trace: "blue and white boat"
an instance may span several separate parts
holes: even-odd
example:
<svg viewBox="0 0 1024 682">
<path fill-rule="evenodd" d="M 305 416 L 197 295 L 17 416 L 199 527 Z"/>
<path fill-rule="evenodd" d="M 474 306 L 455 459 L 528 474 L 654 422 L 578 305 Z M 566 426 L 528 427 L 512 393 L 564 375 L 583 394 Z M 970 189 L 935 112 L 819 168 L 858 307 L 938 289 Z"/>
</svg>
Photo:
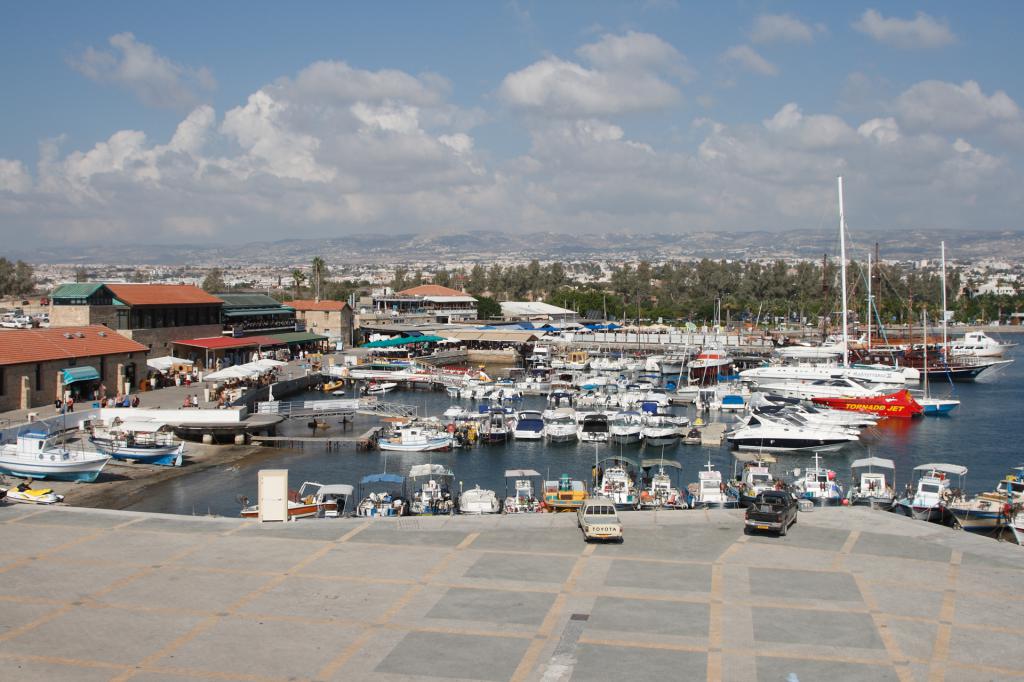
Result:
<svg viewBox="0 0 1024 682">
<path fill-rule="evenodd" d="M 544 424 L 542 412 L 526 410 L 518 412 L 515 428 L 513 433 L 513 437 L 518 440 L 539 440 L 543 438 L 544 432 Z"/>
<path fill-rule="evenodd" d="M 32 429 L 18 435 L 15 443 L 7 443 L 0 446 L 0 473 L 13 476 L 40 479 L 92 482 L 96 479 L 110 458 L 107 454 L 81 451 L 73 452 L 56 443 L 58 436 L 45 431 Z"/>
<path fill-rule="evenodd" d="M 116 418 L 111 425 L 89 422 L 90 440 L 97 450 L 119 460 L 129 460 L 163 466 L 181 466 L 183 460 L 184 442 L 176 437 L 171 426 L 153 422 L 127 421 Z"/>
<path fill-rule="evenodd" d="M 1019 509 L 1024 500 L 1024 481 L 1021 476 L 1010 474 L 1000 481 L 994 491 L 982 493 L 969 500 L 953 502 L 949 508 L 958 525 L 965 530 L 975 532 L 993 532 L 1009 524 L 1015 509 Z M 1017 470 L 1024 472 L 1024 467 Z"/>
</svg>

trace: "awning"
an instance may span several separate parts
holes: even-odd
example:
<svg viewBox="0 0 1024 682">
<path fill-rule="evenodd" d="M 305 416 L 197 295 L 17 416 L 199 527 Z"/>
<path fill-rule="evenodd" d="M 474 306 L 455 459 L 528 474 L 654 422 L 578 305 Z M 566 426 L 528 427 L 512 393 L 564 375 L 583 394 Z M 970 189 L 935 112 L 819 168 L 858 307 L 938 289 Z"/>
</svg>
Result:
<svg viewBox="0 0 1024 682">
<path fill-rule="evenodd" d="M 422 335 L 411 337 L 398 337 L 371 342 L 363 345 L 362 348 L 386 348 L 425 343 L 435 343 L 446 342 L 449 340 L 441 336 L 426 335 Z"/>
<path fill-rule="evenodd" d="M 166 371 L 175 366 L 182 365 L 192 366 L 194 364 L 191 360 L 169 356 L 147 359 L 147 367 L 160 371 Z"/>
<path fill-rule="evenodd" d="M 293 345 L 310 342 L 325 341 L 328 337 L 310 332 L 287 332 L 289 333 L 272 334 L 260 337 L 262 339 L 270 339 L 272 343 L 276 344 Z M 262 345 L 270 345 L 266 343 Z"/>
<path fill-rule="evenodd" d="M 249 308 L 247 309 L 236 309 L 224 311 L 224 315 L 229 318 L 234 317 L 257 316 L 282 315 L 294 315 L 294 309 L 288 308 Z"/>
<path fill-rule="evenodd" d="M 100 373 L 94 367 L 88 366 L 80 366 L 76 367 L 65 368 L 62 370 L 63 376 L 63 383 L 67 385 L 78 382 L 85 381 L 100 380 Z"/>
</svg>

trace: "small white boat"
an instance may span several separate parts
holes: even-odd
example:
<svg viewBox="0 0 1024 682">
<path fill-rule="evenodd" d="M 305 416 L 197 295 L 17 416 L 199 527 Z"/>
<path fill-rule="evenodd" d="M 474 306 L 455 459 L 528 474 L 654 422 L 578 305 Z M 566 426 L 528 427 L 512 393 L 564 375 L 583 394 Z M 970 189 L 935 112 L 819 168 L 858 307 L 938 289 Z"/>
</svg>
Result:
<svg viewBox="0 0 1024 682">
<path fill-rule="evenodd" d="M 943 463 L 929 463 L 917 466 L 913 469 L 918 476 L 916 486 L 912 488 L 913 494 L 909 494 L 898 500 L 897 505 L 900 511 L 915 519 L 948 525 L 953 520 L 948 506 L 961 498 L 964 478 L 969 470 L 965 466 Z M 958 490 L 954 490 L 951 484 L 951 476 L 959 477 Z"/>
<path fill-rule="evenodd" d="M 821 456 L 815 452 L 814 459 L 814 466 L 806 468 L 802 475 L 799 469 L 793 470 L 797 480 L 793 483 L 796 498 L 810 500 L 815 506 L 832 506 L 841 504 L 843 497 L 842 487 L 837 483 L 835 471 L 819 466 Z"/>
<path fill-rule="evenodd" d="M 647 415 L 644 419 L 644 425 L 641 434 L 647 446 L 652 447 L 673 447 L 678 446 L 680 437 L 678 424 L 664 416 L 656 415 Z"/>
<path fill-rule="evenodd" d="M 5 490 L 0 488 L 0 497 L 5 499 L 10 502 L 29 504 L 45 505 L 58 503 L 64 501 L 64 496 L 56 493 L 51 489 L 47 488 L 43 489 L 33 489 L 27 481 Z"/>
<path fill-rule="evenodd" d="M 887 458 L 869 457 L 856 460 L 850 465 L 854 478 L 854 485 L 851 486 L 848 497 L 852 505 L 863 505 L 888 510 L 892 507 L 895 501 L 895 463 Z M 859 479 L 856 475 L 861 469 Z M 890 472 L 888 480 L 886 472 Z"/>
<path fill-rule="evenodd" d="M 578 428 L 578 439 L 583 442 L 607 442 L 609 438 L 608 423 L 608 416 L 602 413 L 588 413 L 583 415 Z"/>
<path fill-rule="evenodd" d="M 503 506 L 504 514 L 523 513 L 536 513 L 542 511 L 542 500 L 537 499 L 534 487 L 534 480 L 540 480 L 541 473 L 530 469 L 505 470 L 506 490 L 506 496 Z M 513 493 L 510 497 L 507 493 L 508 482 L 510 479 L 514 480 Z"/>
<path fill-rule="evenodd" d="M 632 411 L 624 411 L 616 414 L 608 420 L 608 427 L 609 437 L 612 442 L 620 444 L 637 444 L 641 442 L 643 425 L 641 416 L 638 412 Z"/>
<path fill-rule="evenodd" d="M 695 508 L 732 508 L 738 505 L 738 496 L 731 493 L 731 489 L 724 483 L 721 473 L 714 468 L 709 458 L 704 470 L 698 473 L 699 479 L 696 484 L 691 484 L 690 489 L 692 500 L 691 506 Z"/>
<path fill-rule="evenodd" d="M 501 512 L 501 505 L 494 491 L 481 489 L 478 484 L 474 488 L 460 492 L 458 504 L 459 512 L 463 514 L 495 514 Z"/>
<path fill-rule="evenodd" d="M 302 484 L 298 491 L 289 491 L 287 503 L 287 513 L 289 519 L 295 519 L 322 516 L 326 518 L 338 517 L 343 514 L 346 506 L 353 493 L 353 486 L 344 484 L 328 485 L 307 481 Z M 240 496 L 239 500 L 243 505 L 240 514 L 243 518 L 259 518 L 259 504 L 248 504 L 248 498 Z"/>
<path fill-rule="evenodd" d="M 383 451 L 422 452 L 452 449 L 453 441 L 452 435 L 435 429 L 417 424 L 407 424 L 399 427 L 390 435 L 380 438 L 377 443 L 378 448 Z"/>
<path fill-rule="evenodd" d="M 381 395 L 396 389 L 398 385 L 396 382 L 381 382 L 379 383 L 375 382 L 368 384 L 364 392 L 368 395 Z"/>
<path fill-rule="evenodd" d="M 151 464 L 167 466 L 181 466 L 183 459 L 184 441 L 176 437 L 172 426 L 165 424 L 135 420 L 129 421 L 115 417 L 110 424 L 90 420 L 87 424 L 90 435 L 89 439 L 99 451 L 120 460 L 131 460 Z"/>
<path fill-rule="evenodd" d="M 563 407 L 544 412 L 544 435 L 547 440 L 553 442 L 572 442 L 578 439 L 578 430 L 575 409 Z"/>
<path fill-rule="evenodd" d="M 29 430 L 17 436 L 16 442 L 0 445 L 0 473 L 22 478 L 28 478 L 91 482 L 95 481 L 110 458 L 107 454 L 81 451 L 71 452 L 57 443 L 58 436 L 35 430 Z"/>
<path fill-rule="evenodd" d="M 537 411 L 522 411 L 518 413 L 515 429 L 513 433 L 513 437 L 518 440 L 539 440 L 543 438 L 544 432 L 544 422 L 542 414 Z"/>
</svg>

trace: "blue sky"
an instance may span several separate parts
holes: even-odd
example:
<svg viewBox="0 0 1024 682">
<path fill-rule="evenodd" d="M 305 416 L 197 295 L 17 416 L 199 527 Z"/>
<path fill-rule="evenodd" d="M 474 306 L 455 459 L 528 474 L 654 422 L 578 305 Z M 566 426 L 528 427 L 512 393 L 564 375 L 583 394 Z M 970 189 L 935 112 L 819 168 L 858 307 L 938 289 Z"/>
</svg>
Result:
<svg viewBox="0 0 1024 682">
<path fill-rule="evenodd" d="M 0 25 L 0 80 L 6 93 L 0 140 L 0 237 L 28 245 L 50 241 L 228 241 L 254 238 L 477 229 L 671 232 L 712 229 L 820 229 L 833 223 L 835 174 L 847 176 L 850 224 L 862 228 L 1018 229 L 1024 131 L 1018 37 L 1024 6 L 1017 2 L 911 4 L 720 2 L 650 2 L 146 3 L 29 3 L 9 6 Z"/>
</svg>

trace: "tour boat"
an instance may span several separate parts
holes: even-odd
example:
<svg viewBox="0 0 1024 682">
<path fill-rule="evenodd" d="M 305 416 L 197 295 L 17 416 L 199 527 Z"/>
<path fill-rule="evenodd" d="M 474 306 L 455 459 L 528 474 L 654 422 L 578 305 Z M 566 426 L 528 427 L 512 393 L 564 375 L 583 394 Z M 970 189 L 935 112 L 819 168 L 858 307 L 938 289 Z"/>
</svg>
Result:
<svg viewBox="0 0 1024 682">
<path fill-rule="evenodd" d="M 869 457 L 852 461 L 851 468 L 854 482 L 849 491 L 847 497 L 852 505 L 864 505 L 885 510 L 889 510 L 895 502 L 895 465 L 892 460 L 878 457 Z M 891 473 L 887 480 L 886 471 Z M 857 478 L 858 470 L 862 470 Z M 880 468 L 884 471 L 875 471 Z"/>
<path fill-rule="evenodd" d="M 952 519 L 948 506 L 957 500 L 963 487 L 963 478 L 969 470 L 964 466 L 944 463 L 930 463 L 917 466 L 914 470 L 919 476 L 912 495 L 909 493 L 897 502 L 898 509 L 903 513 L 915 519 L 948 525 Z M 959 477 L 958 489 L 954 490 L 951 484 L 951 476 Z"/>
<path fill-rule="evenodd" d="M 966 332 L 963 338 L 949 343 L 946 347 L 949 356 L 998 357 L 1002 357 L 1006 351 L 1019 344 L 1002 342 L 989 336 L 983 331 Z"/>
<path fill-rule="evenodd" d="M 341 515 L 353 493 L 353 486 L 344 484 L 334 485 L 327 485 L 307 481 L 302 484 L 298 491 L 289 491 L 287 503 L 287 514 L 289 519 L 295 519 L 321 516 L 328 517 L 336 517 Z M 259 518 L 259 504 L 248 504 L 248 498 L 240 496 L 239 501 L 243 504 L 240 514 L 242 518 Z"/>
<path fill-rule="evenodd" d="M 498 514 L 501 510 L 501 505 L 493 490 L 481 489 L 478 484 L 474 488 L 460 492 L 458 503 L 459 512 L 463 514 Z"/>
<path fill-rule="evenodd" d="M 92 420 L 87 423 L 90 434 L 89 441 L 101 452 L 119 460 L 131 460 L 151 464 L 167 466 L 181 466 L 183 458 L 184 442 L 175 436 L 172 425 L 141 421 L 129 421 L 116 418 L 108 425 Z"/>
<path fill-rule="evenodd" d="M 853 397 L 815 397 L 811 400 L 816 404 L 823 405 L 836 409 L 860 412 L 868 412 L 887 418 L 910 418 L 922 414 L 923 408 L 914 398 L 907 389 L 886 395 Z"/>
<path fill-rule="evenodd" d="M 57 436 L 42 431 L 30 430 L 18 435 L 15 443 L 8 443 L 0 446 L 0 473 L 17 477 L 73 481 L 94 482 L 110 458 L 107 454 L 81 451 L 72 452 L 57 443 Z"/>
<path fill-rule="evenodd" d="M 407 424 L 398 427 L 392 434 L 378 439 L 377 445 L 379 449 L 385 451 L 418 452 L 445 450 L 451 449 L 453 442 L 452 435 L 432 428 L 416 424 Z"/>
</svg>

